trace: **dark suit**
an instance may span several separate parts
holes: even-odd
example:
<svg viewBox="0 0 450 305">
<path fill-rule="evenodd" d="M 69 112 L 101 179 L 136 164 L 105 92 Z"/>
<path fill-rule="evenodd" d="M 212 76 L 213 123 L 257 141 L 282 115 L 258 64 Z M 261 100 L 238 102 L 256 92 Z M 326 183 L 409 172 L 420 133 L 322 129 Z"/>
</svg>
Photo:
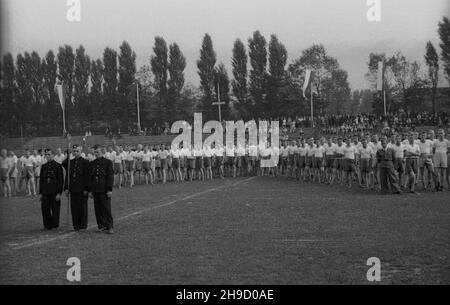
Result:
<svg viewBox="0 0 450 305">
<path fill-rule="evenodd" d="M 114 180 L 113 165 L 111 161 L 102 157 L 94 160 L 89 164 L 89 178 L 88 191 L 92 193 L 94 198 L 94 205 L 96 218 L 99 229 L 113 229 L 113 220 L 111 212 L 111 198 L 107 197 L 107 192 L 112 192 Z"/>
<path fill-rule="evenodd" d="M 380 180 L 381 190 L 383 194 L 386 194 L 390 188 L 397 193 L 401 193 L 400 188 L 394 170 L 394 158 L 395 154 L 393 149 L 389 148 L 382 148 L 377 151 L 376 157 L 377 155 L 377 160 L 379 164 L 380 176 Z"/>
<path fill-rule="evenodd" d="M 88 195 L 87 197 L 89 173 L 88 174 L 89 161 L 80 157 L 71 160 L 69 165 L 67 159 L 63 162 L 63 165 L 66 170 L 66 176 L 64 190 L 68 190 L 70 193 L 70 204 L 74 230 L 87 229 L 88 221 Z M 69 166 L 69 171 L 67 170 Z"/>
<path fill-rule="evenodd" d="M 60 164 L 53 160 L 42 165 L 40 176 L 40 186 L 39 193 L 42 197 L 41 204 L 41 208 L 43 219 L 43 223 L 45 228 L 49 230 L 55 228 L 59 228 L 60 205 L 60 201 L 56 201 L 56 194 L 62 195 L 64 179 L 63 174 L 63 169 Z"/>
</svg>

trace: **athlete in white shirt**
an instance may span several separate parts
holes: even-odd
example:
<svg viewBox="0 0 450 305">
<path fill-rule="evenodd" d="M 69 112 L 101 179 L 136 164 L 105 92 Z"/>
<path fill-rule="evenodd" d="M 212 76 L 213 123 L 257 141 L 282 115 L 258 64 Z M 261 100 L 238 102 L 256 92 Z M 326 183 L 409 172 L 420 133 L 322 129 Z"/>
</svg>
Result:
<svg viewBox="0 0 450 305">
<path fill-rule="evenodd" d="M 440 189 L 439 180 L 434 168 L 432 160 L 432 155 L 433 141 L 427 138 L 427 132 L 422 132 L 420 139 L 417 143 L 420 149 L 419 167 L 422 184 L 424 189 L 431 188 L 431 180 L 433 180 L 435 185 L 435 189 L 438 190 Z M 428 182 L 425 187 L 425 169 L 427 170 L 428 176 Z M 434 134 L 431 135 L 434 136 Z"/>
<path fill-rule="evenodd" d="M 124 152 L 124 162 L 125 166 L 124 167 L 124 171 L 125 185 L 129 184 L 130 188 L 134 186 L 134 175 L 135 161 L 134 157 L 135 153 L 131 150 L 130 146 L 126 145 L 123 154 Z"/>
<path fill-rule="evenodd" d="M 372 148 L 369 146 L 366 138 L 363 138 L 361 147 L 358 149 L 360 158 L 360 180 L 361 178 L 360 185 L 362 186 L 365 184 L 366 189 L 370 188 L 371 184 L 370 174 L 372 171 L 372 158 L 374 158 L 374 154 Z"/>
<path fill-rule="evenodd" d="M 12 166 L 8 157 L 6 149 L 2 149 L 0 152 L 0 182 L 2 187 L 2 191 L 4 195 L 5 198 L 11 197 L 11 190 L 10 181 L 9 177 Z"/>
<path fill-rule="evenodd" d="M 204 158 L 203 156 L 205 171 L 205 178 L 211 180 L 213 179 L 212 166 L 213 151 L 210 145 L 203 147 L 203 152 Z"/>
<path fill-rule="evenodd" d="M 135 169 L 134 174 L 137 175 L 137 183 L 140 184 L 141 184 L 141 179 L 143 172 L 142 168 L 142 164 L 143 160 L 142 161 L 143 150 L 143 146 L 140 144 L 138 144 L 135 153 L 134 151 L 134 155 Z M 132 180 L 135 181 L 135 180 L 136 179 Z"/>
<path fill-rule="evenodd" d="M 414 190 L 418 173 L 418 161 L 421 153 L 419 145 L 415 142 L 414 137 L 412 131 L 408 137 L 408 142 L 405 146 L 406 167 L 405 170 L 406 175 L 409 177 L 408 181 L 408 185 L 405 186 L 409 188 L 411 193 L 415 193 L 415 190 Z"/>
<path fill-rule="evenodd" d="M 119 189 L 122 187 L 123 178 L 124 170 L 123 172 L 124 162 L 124 153 L 122 149 L 122 146 L 115 147 L 115 151 L 111 152 L 111 153 L 113 160 L 113 167 L 115 179 L 115 185 L 117 185 Z"/>
<path fill-rule="evenodd" d="M 345 178 L 347 181 L 347 186 L 350 188 L 352 185 L 353 176 L 352 175 L 356 174 L 358 181 L 360 181 L 359 174 L 356 170 L 356 158 L 358 154 L 358 150 L 357 150 L 356 146 L 352 145 L 350 138 L 346 138 L 346 144 L 343 149 L 344 156 L 345 172 Z"/>
<path fill-rule="evenodd" d="M 446 179 L 450 189 L 450 183 L 446 175 L 448 164 L 447 165 L 448 158 L 447 160 L 447 155 L 450 151 L 450 141 L 445 138 L 445 133 L 443 129 L 439 129 L 437 133 L 438 135 L 437 139 L 433 143 L 433 161 L 438 176 L 440 188 L 439 186 L 439 191 L 443 191 Z"/>
<path fill-rule="evenodd" d="M 26 187 L 28 195 L 31 196 L 31 195 L 36 196 L 36 188 L 34 176 L 34 169 L 36 162 L 35 158 L 31 155 L 30 151 L 27 149 L 25 152 L 25 156 L 21 157 L 20 159 L 24 171 L 24 175 L 26 183 Z"/>
<path fill-rule="evenodd" d="M 320 183 L 324 182 L 324 159 L 325 153 L 324 140 L 322 139 L 318 141 L 316 147 L 314 151 L 314 181 L 316 180 Z"/>
</svg>

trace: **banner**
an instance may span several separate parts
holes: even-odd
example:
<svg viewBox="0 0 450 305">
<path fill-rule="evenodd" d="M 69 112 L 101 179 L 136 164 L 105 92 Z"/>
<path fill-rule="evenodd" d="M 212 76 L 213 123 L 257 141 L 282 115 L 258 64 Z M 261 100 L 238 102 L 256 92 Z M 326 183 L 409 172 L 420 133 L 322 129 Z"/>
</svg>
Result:
<svg viewBox="0 0 450 305">
<path fill-rule="evenodd" d="M 65 109 L 65 101 L 63 85 L 61 84 L 56 84 L 56 87 L 60 102 L 61 107 L 64 113 Z"/>
<path fill-rule="evenodd" d="M 305 74 L 305 80 L 303 86 L 303 94 L 304 98 L 306 98 L 306 94 L 305 96 L 306 91 L 311 84 L 312 80 L 314 76 L 313 71 L 308 69 Z"/>
<path fill-rule="evenodd" d="M 382 91 L 383 89 L 383 63 L 384 62 L 380 61 L 378 63 L 377 81 L 377 91 Z"/>
</svg>

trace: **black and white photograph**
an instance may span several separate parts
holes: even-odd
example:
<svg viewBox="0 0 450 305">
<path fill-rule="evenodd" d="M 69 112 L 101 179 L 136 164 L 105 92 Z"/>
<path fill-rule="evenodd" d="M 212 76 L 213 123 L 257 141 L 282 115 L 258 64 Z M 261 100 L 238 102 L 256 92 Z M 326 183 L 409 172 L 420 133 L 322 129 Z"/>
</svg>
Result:
<svg viewBox="0 0 450 305">
<path fill-rule="evenodd" d="M 444 0 L 0 0 L 0 285 L 145 285 L 172 288 L 159 291 L 167 302 L 266 304 L 287 300 L 281 286 L 343 285 L 450 285 L 450 1 Z"/>
</svg>

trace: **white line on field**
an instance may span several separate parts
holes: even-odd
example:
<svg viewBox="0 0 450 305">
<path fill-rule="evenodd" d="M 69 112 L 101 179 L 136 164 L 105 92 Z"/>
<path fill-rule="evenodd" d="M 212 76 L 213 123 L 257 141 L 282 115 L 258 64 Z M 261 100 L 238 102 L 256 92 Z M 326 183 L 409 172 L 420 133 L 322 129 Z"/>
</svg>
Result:
<svg viewBox="0 0 450 305">
<path fill-rule="evenodd" d="M 143 209 L 121 217 L 114 220 L 116 221 L 120 221 L 134 216 L 139 215 L 145 212 L 172 205 L 178 202 L 194 198 L 198 196 L 219 190 L 225 188 L 229 187 L 233 187 L 240 184 L 251 180 L 256 177 L 251 177 L 246 179 L 233 183 L 229 185 L 225 185 L 214 188 L 208 189 L 204 191 L 198 192 L 179 199 L 177 199 L 155 206 Z M 77 232 L 69 232 L 51 238 L 37 239 L 32 240 L 29 242 L 22 244 L 14 244 L 19 245 L 12 248 L 13 250 L 17 250 L 43 244 L 48 243 L 55 240 L 61 240 L 66 238 L 72 235 L 77 234 Z M 88 230 L 96 227 L 96 225 L 92 225 L 88 227 Z"/>
</svg>

